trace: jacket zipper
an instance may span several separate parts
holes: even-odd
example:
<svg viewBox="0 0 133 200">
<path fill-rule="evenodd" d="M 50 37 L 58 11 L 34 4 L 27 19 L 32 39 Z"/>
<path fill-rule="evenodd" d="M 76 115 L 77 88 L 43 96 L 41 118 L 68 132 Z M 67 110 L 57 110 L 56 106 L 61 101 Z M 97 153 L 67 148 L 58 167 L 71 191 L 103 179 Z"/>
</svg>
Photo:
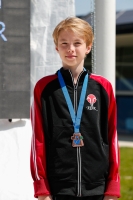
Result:
<svg viewBox="0 0 133 200">
<path fill-rule="evenodd" d="M 77 190 L 77 196 L 79 196 L 80 198 L 81 194 L 81 156 L 80 147 L 77 147 L 77 161 L 78 175 Z M 82 71 L 79 76 L 77 80 L 77 83 L 75 84 L 74 85 L 74 80 L 72 75 L 70 71 L 70 73 L 73 81 L 74 93 L 74 109 L 76 113 L 77 111 L 77 93 L 78 83 L 80 78 L 83 72 L 84 71 Z"/>
</svg>

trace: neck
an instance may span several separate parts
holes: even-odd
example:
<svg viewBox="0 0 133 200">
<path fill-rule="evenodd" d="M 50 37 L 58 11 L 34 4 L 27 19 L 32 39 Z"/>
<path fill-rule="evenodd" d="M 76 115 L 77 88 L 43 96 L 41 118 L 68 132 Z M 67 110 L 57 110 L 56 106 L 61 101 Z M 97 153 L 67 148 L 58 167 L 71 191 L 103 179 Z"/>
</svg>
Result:
<svg viewBox="0 0 133 200">
<path fill-rule="evenodd" d="M 76 85 L 77 81 L 77 80 L 80 74 L 83 70 L 83 66 L 82 68 L 78 69 L 80 68 L 74 69 L 70 69 L 71 72 L 73 76 L 74 82 Z"/>
</svg>

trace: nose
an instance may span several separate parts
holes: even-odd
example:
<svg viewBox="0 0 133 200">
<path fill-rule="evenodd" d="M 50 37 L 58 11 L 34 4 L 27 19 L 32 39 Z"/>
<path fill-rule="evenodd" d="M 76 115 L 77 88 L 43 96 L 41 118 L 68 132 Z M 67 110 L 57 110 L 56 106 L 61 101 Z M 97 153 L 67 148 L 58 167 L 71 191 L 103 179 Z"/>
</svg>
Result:
<svg viewBox="0 0 133 200">
<path fill-rule="evenodd" d="M 67 51 L 71 53 L 72 52 L 74 52 L 74 46 L 73 45 L 69 45 Z"/>
</svg>

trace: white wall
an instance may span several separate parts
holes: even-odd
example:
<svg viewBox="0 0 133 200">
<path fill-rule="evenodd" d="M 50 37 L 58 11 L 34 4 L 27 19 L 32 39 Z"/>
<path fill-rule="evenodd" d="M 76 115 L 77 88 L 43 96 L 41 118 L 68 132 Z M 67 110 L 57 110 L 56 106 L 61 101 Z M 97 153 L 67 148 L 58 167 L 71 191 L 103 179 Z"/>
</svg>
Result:
<svg viewBox="0 0 133 200">
<path fill-rule="evenodd" d="M 55 73 L 57 69 L 58 69 L 62 66 L 61 61 L 56 51 L 55 52 L 55 47 L 53 42 L 52 33 L 56 25 L 62 20 L 69 16 L 74 16 L 75 14 L 75 5 L 74 0 L 69 0 L 65 1 L 61 0 L 49 0 L 51 1 L 43 0 L 32 0 L 31 3 L 31 82 L 33 87 L 37 81 L 38 80 L 44 76 L 48 75 L 52 73 Z"/>
</svg>

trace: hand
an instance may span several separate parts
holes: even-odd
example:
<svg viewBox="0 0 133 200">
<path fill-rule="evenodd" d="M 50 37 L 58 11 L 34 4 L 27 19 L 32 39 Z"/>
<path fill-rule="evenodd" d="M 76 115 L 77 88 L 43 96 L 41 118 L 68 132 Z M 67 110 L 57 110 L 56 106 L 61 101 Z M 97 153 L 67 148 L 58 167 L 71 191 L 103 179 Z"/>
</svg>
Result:
<svg viewBox="0 0 133 200">
<path fill-rule="evenodd" d="M 47 196 L 38 196 L 38 200 L 52 200 L 52 197 L 49 195 L 45 195 Z"/>
<path fill-rule="evenodd" d="M 119 199 L 115 196 L 107 196 L 109 195 L 103 197 L 105 198 L 102 200 L 115 200 Z"/>
</svg>

